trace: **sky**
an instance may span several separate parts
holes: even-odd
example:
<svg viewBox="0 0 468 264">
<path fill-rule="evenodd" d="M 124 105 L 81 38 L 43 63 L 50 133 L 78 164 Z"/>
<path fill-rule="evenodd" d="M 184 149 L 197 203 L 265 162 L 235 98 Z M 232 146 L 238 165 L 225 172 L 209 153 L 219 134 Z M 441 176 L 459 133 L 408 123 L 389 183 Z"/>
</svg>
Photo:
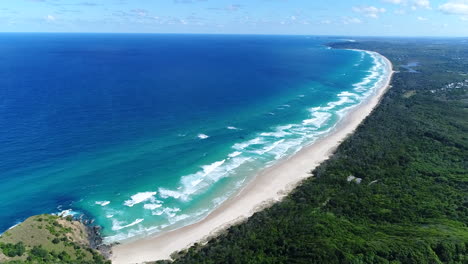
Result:
<svg viewBox="0 0 468 264">
<path fill-rule="evenodd" d="M 386 36 L 468 36 L 468 0 L 0 0 L 0 32 L 96 32 L 119 33 L 207 33 L 240 34 L 279 34 L 314 35 Z"/>
</svg>

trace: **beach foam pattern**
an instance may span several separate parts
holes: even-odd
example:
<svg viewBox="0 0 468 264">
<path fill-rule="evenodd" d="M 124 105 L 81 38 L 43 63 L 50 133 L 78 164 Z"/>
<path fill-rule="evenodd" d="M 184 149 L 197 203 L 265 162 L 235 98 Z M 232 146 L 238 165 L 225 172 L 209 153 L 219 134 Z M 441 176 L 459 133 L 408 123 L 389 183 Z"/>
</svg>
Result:
<svg viewBox="0 0 468 264">
<path fill-rule="evenodd" d="M 146 212 L 144 216 L 149 218 L 159 217 L 163 223 L 158 226 L 146 227 L 142 225 L 145 218 L 140 218 L 132 220 L 119 220 L 114 212 L 108 211 L 107 216 L 111 215 L 113 223 L 113 230 L 120 231 L 117 235 L 106 237 L 106 242 L 112 242 L 140 235 L 147 235 L 153 233 L 176 228 L 200 220 L 241 188 L 247 179 L 245 175 L 247 171 L 251 172 L 265 167 L 285 157 L 292 155 L 331 131 L 347 112 L 361 103 L 374 93 L 384 82 L 388 75 L 384 58 L 376 53 L 364 51 L 356 51 L 361 53 L 359 61 L 355 66 L 360 65 L 366 57 L 372 59 L 373 65 L 368 71 L 363 79 L 352 85 L 352 89 L 338 93 L 334 100 L 323 105 L 311 106 L 308 110 L 308 117 L 299 122 L 280 125 L 272 128 L 268 131 L 257 133 L 232 145 L 231 150 L 225 157 L 200 167 L 197 171 L 186 175 L 182 175 L 178 185 L 171 188 L 167 187 L 161 187 L 132 195 L 124 204 L 129 207 L 140 207 Z M 202 210 L 181 210 L 187 203 L 196 199 L 202 194 L 209 192 L 216 183 L 227 178 L 234 179 L 235 184 L 222 195 L 212 198 L 210 203 Z M 110 201 L 95 202 L 102 206 L 104 210 L 108 210 Z M 229 130 L 236 131 L 240 129 L 230 125 L 225 127 Z M 204 134 L 199 134 L 198 139 L 206 139 L 210 137 Z M 281 106 L 279 110 L 290 108 L 289 103 Z M 181 208 L 173 206 L 177 203 Z M 302 94 L 297 98 L 303 98 Z"/>
</svg>

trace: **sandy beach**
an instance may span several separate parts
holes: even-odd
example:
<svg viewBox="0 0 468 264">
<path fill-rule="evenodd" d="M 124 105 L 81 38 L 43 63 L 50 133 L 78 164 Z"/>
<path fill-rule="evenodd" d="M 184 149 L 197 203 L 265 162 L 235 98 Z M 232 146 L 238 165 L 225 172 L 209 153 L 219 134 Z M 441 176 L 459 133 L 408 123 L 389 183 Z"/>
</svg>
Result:
<svg viewBox="0 0 468 264">
<path fill-rule="evenodd" d="M 169 259 L 172 253 L 189 247 L 197 242 L 201 242 L 234 224 L 246 219 L 256 212 L 281 199 L 305 179 L 311 176 L 310 172 L 321 163 L 329 158 L 340 143 L 356 129 L 359 125 L 372 111 L 378 104 L 383 96 L 390 86 L 391 77 L 393 73 L 391 61 L 385 59 L 389 74 L 384 82 L 372 95 L 359 105 L 348 112 L 345 116 L 329 134 L 303 149 L 291 157 L 278 162 L 274 165 L 260 172 L 236 195 L 228 200 L 201 221 L 173 231 L 128 242 L 113 247 L 112 263 L 123 264 Z"/>
</svg>

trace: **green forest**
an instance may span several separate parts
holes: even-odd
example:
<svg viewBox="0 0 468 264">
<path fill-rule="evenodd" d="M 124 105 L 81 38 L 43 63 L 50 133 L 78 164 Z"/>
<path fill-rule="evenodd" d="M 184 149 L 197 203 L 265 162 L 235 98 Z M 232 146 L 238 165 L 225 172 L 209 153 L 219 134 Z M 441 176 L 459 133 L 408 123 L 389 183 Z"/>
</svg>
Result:
<svg viewBox="0 0 468 264">
<path fill-rule="evenodd" d="M 334 43 L 328 45 L 334 48 L 350 48 L 377 51 L 391 60 L 396 72 L 392 81 L 392 86 L 378 107 L 336 151 L 333 157 L 311 172 L 312 176 L 281 202 L 256 214 L 245 222 L 229 228 L 224 234 L 212 239 L 205 245 L 196 245 L 185 251 L 172 254 L 177 264 L 194 263 L 468 263 L 468 46 L 463 39 L 434 40 L 384 39 L 360 39 L 356 42 Z M 349 175 L 363 179 L 361 183 L 347 181 Z"/>
</svg>

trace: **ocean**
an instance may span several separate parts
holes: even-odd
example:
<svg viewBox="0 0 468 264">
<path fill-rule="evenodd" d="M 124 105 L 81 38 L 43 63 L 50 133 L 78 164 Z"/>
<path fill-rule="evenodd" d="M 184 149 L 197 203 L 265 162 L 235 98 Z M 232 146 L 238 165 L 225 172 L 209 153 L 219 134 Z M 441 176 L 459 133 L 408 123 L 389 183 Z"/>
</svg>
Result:
<svg viewBox="0 0 468 264">
<path fill-rule="evenodd" d="M 180 35 L 139 34 L 16 34 L 0 34 L 0 233 L 32 215 L 46 213 L 62 213 L 91 219 L 101 227 L 106 242 L 114 242 L 170 230 L 198 221 L 242 188 L 259 171 L 293 154 L 331 131 L 347 112 L 372 94 L 385 75 L 384 61 L 379 55 L 362 51 L 329 49 L 325 44 L 338 39 L 306 36 Z"/>
</svg>

